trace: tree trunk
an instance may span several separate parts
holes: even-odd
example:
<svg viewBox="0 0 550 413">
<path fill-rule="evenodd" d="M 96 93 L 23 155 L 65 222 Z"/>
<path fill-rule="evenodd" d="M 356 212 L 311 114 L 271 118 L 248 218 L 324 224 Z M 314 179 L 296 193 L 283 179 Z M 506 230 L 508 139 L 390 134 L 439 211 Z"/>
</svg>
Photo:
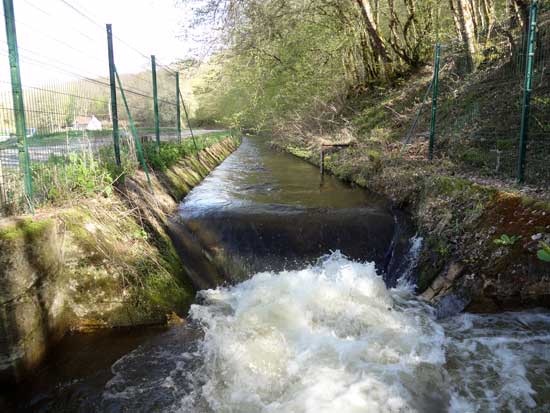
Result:
<svg viewBox="0 0 550 413">
<path fill-rule="evenodd" d="M 473 26 L 473 31 L 475 40 L 478 41 L 480 32 L 482 28 L 481 16 L 480 16 L 476 7 L 476 0 L 470 0 L 466 1 L 463 1 L 464 6 L 468 9 L 469 14 L 471 15 Z"/>
<path fill-rule="evenodd" d="M 388 76 L 390 71 L 389 64 L 391 61 L 383 41 L 377 27 L 371 5 L 369 0 L 355 0 L 361 12 L 364 22 L 374 53 L 383 63 L 386 76 Z"/>
<path fill-rule="evenodd" d="M 481 0 L 481 12 L 484 17 L 485 23 L 485 31 L 486 31 L 485 35 L 487 40 L 490 40 L 492 30 L 496 19 L 496 15 L 495 6 L 494 0 Z"/>
<path fill-rule="evenodd" d="M 380 9 L 379 0 L 374 0 L 374 21 L 377 28 L 379 27 L 380 21 Z"/>
<path fill-rule="evenodd" d="M 397 13 L 394 0 L 388 0 L 388 13 L 390 34 L 389 39 L 389 43 L 396 55 L 411 67 L 415 67 L 419 63 L 415 60 L 414 51 L 414 46 L 410 44 L 409 39 L 410 37 L 414 43 L 414 34 L 412 34 L 415 16 L 409 13 L 406 24 L 403 27 Z M 415 8 L 408 8 L 409 12 Z"/>
<path fill-rule="evenodd" d="M 475 68 L 475 58 L 477 50 L 473 17 L 467 0 L 449 0 L 458 34 L 464 45 L 469 67 L 467 68 L 472 72 Z"/>
</svg>

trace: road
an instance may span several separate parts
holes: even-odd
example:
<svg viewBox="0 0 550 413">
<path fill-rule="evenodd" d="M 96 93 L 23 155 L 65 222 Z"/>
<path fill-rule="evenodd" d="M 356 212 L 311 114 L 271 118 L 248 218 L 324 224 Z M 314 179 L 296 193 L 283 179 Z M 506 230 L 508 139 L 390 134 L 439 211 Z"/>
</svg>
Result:
<svg viewBox="0 0 550 413">
<path fill-rule="evenodd" d="M 29 146 L 29 155 L 32 162 L 44 162 L 48 160 L 53 156 L 65 156 L 72 153 L 76 153 L 84 151 L 90 151 L 95 154 L 101 148 L 112 144 L 112 137 L 106 135 L 105 137 L 85 138 L 72 138 L 65 143 L 61 143 Z M 5 149 L 0 149 L 0 174 L 14 168 L 18 168 L 19 163 L 17 147 Z M 177 136 L 174 134 L 162 134 L 161 141 L 167 142 L 176 140 Z M 198 136 L 215 132 L 220 132 L 223 130 L 197 130 L 193 133 Z M 182 131 L 182 139 L 190 138 L 191 135 L 189 131 Z M 145 138 L 154 140 L 154 134 L 146 134 Z M 128 138 L 122 137 L 120 141 L 124 141 Z"/>
</svg>

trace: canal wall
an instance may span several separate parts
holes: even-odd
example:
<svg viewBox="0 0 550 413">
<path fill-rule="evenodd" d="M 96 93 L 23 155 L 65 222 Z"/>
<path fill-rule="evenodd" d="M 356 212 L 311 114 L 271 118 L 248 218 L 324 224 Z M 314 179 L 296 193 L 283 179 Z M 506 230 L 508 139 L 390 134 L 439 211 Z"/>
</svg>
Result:
<svg viewBox="0 0 550 413">
<path fill-rule="evenodd" d="M 543 242 L 550 243 L 550 202 L 541 199 L 545 194 L 529 196 L 522 192 L 499 186 L 495 183 L 485 182 L 438 173 L 427 165 L 405 168 L 401 164 L 383 163 L 380 159 L 361 153 L 351 147 L 346 150 L 326 154 L 324 167 L 325 171 L 351 183 L 389 197 L 397 207 L 410 213 L 420 234 L 424 239 L 424 245 L 418 261 L 418 294 L 434 304 L 442 317 L 461 311 L 480 312 L 496 312 L 537 307 L 550 307 L 550 264 L 536 257 Z M 319 148 L 299 146 L 295 140 L 281 140 L 273 141 L 274 146 L 318 166 L 320 162 Z"/>
<path fill-rule="evenodd" d="M 43 210 L 32 216 L 10 218 L 0 221 L 0 382 L 17 381 L 38 364 L 52 345 L 70 330 L 87 331 L 98 329 L 167 323 L 185 313 L 194 297 L 196 285 L 189 269 L 180 259 L 173 243 L 172 218 L 180 200 L 230 154 L 238 147 L 239 141 L 229 138 L 193 155 L 182 159 L 166 171 L 152 174 L 150 188 L 144 174 L 140 171 L 116 188 L 112 196 L 81 200 L 78 205 L 63 209 Z"/>
</svg>

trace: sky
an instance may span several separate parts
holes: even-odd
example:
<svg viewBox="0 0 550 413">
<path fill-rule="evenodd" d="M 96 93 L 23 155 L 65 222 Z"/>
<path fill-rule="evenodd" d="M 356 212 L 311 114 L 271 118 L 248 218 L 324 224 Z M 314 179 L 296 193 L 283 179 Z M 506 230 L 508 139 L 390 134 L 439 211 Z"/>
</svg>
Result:
<svg viewBox="0 0 550 413">
<path fill-rule="evenodd" d="M 107 46 L 105 23 L 113 24 L 115 60 L 119 73 L 134 73 L 150 68 L 149 56 L 155 53 L 159 62 L 166 65 L 190 55 L 199 47 L 199 43 L 186 38 L 185 34 L 192 18 L 192 8 L 179 5 L 177 0 L 14 0 L 14 5 L 23 84 L 27 86 L 34 86 L 53 81 L 61 82 L 82 76 L 94 78 L 108 75 Z M 9 80 L 9 69 L 5 29 L 3 25 L 0 35 L 0 79 L 3 89 Z"/>
</svg>

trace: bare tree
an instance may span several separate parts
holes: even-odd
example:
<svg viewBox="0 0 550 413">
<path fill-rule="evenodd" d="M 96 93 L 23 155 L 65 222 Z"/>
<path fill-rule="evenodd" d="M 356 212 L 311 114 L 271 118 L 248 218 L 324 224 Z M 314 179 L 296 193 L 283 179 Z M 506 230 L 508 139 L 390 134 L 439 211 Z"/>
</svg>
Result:
<svg viewBox="0 0 550 413">
<path fill-rule="evenodd" d="M 469 0 L 449 0 L 451 10 L 458 35 L 464 46 L 468 63 L 469 70 L 475 70 L 475 66 L 477 50 L 477 46 L 474 17 L 472 8 Z"/>
<path fill-rule="evenodd" d="M 389 66 L 392 60 L 389 55 L 383 40 L 379 32 L 372 6 L 369 0 L 355 0 L 361 12 L 369 39 L 371 45 L 376 58 L 381 60 L 384 66 L 384 71 L 386 76 L 390 75 L 391 70 Z"/>
</svg>

